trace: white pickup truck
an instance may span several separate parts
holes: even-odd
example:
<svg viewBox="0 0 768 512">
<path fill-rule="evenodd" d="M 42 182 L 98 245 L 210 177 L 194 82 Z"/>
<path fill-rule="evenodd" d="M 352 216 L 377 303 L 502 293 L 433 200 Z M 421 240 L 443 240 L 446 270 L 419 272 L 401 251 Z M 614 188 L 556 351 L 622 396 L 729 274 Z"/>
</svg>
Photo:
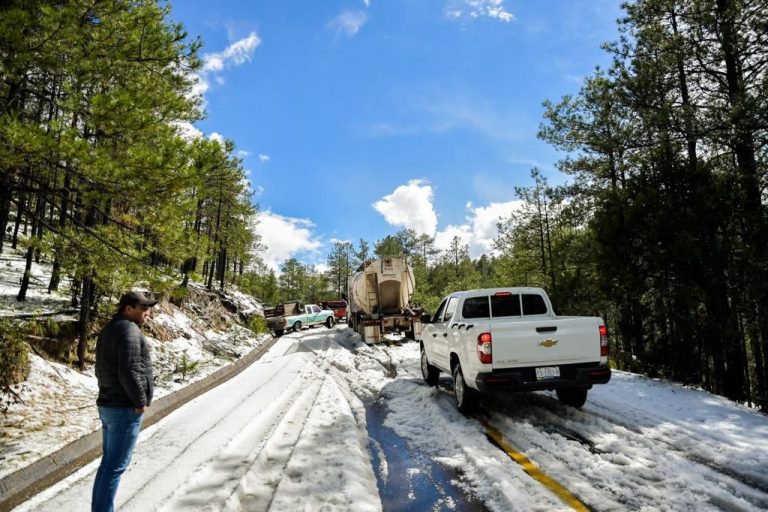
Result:
<svg viewBox="0 0 768 512">
<path fill-rule="evenodd" d="M 608 365 L 608 335 L 603 319 L 596 317 L 564 317 L 555 315 L 548 297 L 543 289 L 526 287 L 471 290 L 453 293 L 442 301 L 434 316 L 421 332 L 421 369 L 424 380 L 430 385 L 436 385 L 441 371 L 451 374 L 457 408 L 464 413 L 471 413 L 477 401 L 476 392 L 555 390 L 559 401 L 577 408 L 585 403 L 588 390 L 595 384 L 604 384 L 610 380 L 611 371 Z"/>
</svg>

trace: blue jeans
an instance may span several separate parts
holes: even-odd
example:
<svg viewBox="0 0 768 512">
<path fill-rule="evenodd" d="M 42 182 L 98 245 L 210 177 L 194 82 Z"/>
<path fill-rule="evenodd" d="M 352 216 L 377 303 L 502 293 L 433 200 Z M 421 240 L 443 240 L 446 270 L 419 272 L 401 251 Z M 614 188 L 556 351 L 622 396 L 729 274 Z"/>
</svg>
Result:
<svg viewBox="0 0 768 512">
<path fill-rule="evenodd" d="M 92 512 L 114 512 L 114 500 L 122 473 L 126 470 L 130 462 L 133 449 L 136 443 L 140 430 L 142 415 L 137 413 L 131 408 L 98 406 L 99 414 L 102 424 L 103 454 L 94 483 L 91 507 Z"/>
</svg>

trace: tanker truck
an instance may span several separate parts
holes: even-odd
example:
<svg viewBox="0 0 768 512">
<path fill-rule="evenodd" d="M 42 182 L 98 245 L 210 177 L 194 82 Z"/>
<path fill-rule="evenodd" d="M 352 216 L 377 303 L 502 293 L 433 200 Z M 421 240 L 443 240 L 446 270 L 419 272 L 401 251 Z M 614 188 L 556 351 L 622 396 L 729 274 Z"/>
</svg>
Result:
<svg viewBox="0 0 768 512">
<path fill-rule="evenodd" d="M 382 340 L 384 333 L 400 332 L 414 340 L 421 333 L 422 325 L 420 320 L 421 310 L 411 302 L 415 284 L 413 271 L 402 258 L 383 258 L 363 263 L 348 281 L 348 298 L 349 306 L 348 323 L 361 337 L 367 343 L 374 343 Z"/>
</svg>

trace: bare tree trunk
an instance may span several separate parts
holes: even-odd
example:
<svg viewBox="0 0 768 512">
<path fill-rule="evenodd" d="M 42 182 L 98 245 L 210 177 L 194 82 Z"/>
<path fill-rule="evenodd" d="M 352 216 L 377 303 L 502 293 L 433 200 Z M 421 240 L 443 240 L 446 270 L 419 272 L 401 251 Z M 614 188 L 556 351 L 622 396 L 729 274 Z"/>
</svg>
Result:
<svg viewBox="0 0 768 512">
<path fill-rule="evenodd" d="M 88 332 L 90 324 L 90 315 L 94 297 L 94 284 L 92 279 L 89 275 L 88 277 L 83 278 L 82 284 L 80 304 L 79 327 L 79 335 L 77 351 L 78 362 L 78 366 L 81 370 L 85 370 L 85 365 L 87 349 Z"/>
<path fill-rule="evenodd" d="M 17 296 L 17 301 L 21 302 L 26 300 L 26 293 L 27 293 L 31 276 L 31 267 L 35 252 L 35 244 L 30 242 L 26 255 L 25 271 L 22 280 L 19 292 Z M 37 225 L 41 222 L 42 216 L 44 213 L 44 202 L 42 195 L 38 195 L 36 204 L 34 216 L 32 220 L 32 238 L 34 238 L 38 232 Z"/>
<path fill-rule="evenodd" d="M 5 171 L 0 179 L 0 253 L 1 255 L 4 246 L 6 231 L 6 227 L 9 221 L 13 187 L 12 186 L 12 181 L 10 171 Z"/>
</svg>

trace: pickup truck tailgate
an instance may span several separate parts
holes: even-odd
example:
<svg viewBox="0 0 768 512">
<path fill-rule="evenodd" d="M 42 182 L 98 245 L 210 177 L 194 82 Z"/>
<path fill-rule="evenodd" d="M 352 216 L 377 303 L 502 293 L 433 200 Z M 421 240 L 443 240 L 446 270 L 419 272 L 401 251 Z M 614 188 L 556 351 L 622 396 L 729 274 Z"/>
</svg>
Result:
<svg viewBox="0 0 768 512">
<path fill-rule="evenodd" d="M 529 366 L 542 366 L 590 362 L 596 362 L 600 360 L 599 318 L 595 317 L 581 317 L 575 318 L 559 317 L 555 319 L 511 320 L 491 324 L 493 363 L 493 369 L 499 369 Z"/>
</svg>

